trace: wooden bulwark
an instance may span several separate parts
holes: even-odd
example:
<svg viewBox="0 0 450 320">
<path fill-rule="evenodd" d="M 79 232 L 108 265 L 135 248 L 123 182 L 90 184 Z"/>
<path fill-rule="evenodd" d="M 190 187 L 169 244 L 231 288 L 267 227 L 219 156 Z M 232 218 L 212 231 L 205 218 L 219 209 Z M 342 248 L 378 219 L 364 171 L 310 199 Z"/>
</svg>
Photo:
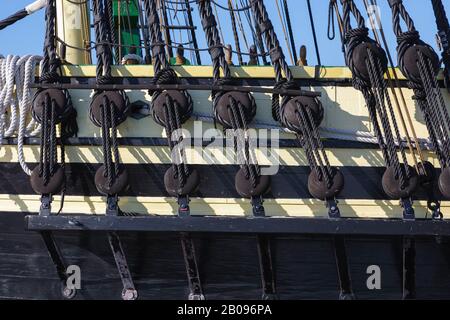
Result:
<svg viewBox="0 0 450 320">
<path fill-rule="evenodd" d="M 128 167 L 141 167 L 138 171 L 132 168 L 141 181 L 133 182 L 132 191 L 120 198 L 121 209 L 138 214 L 175 215 L 178 207 L 175 200 L 166 194 L 162 181 L 163 169 L 171 163 L 168 147 L 161 145 L 145 145 L 145 139 L 166 138 L 164 130 L 149 117 L 138 120 L 130 118 L 119 127 L 119 136 L 127 139 L 140 140 L 141 144 L 120 143 L 121 161 Z M 346 174 L 347 184 L 339 203 L 343 217 L 378 218 L 401 218 L 402 210 L 398 202 L 389 200 L 381 188 L 381 177 L 384 165 L 381 153 L 375 144 L 370 148 L 363 144 L 358 147 L 335 146 L 333 141 L 325 140 L 327 154 L 332 165 L 341 168 Z M 347 68 L 333 67 L 322 67 L 317 79 L 314 67 L 292 67 L 294 78 L 305 81 L 304 89 L 320 92 L 325 111 L 325 117 L 322 127 L 326 130 L 344 132 L 348 135 L 359 132 L 370 136 L 373 132 L 363 97 L 350 86 L 351 73 Z M 304 151 L 298 147 L 281 147 L 276 151 L 283 172 L 273 177 L 274 186 L 264 203 L 268 216 L 297 217 L 327 217 L 327 210 L 323 202 L 312 199 L 307 190 L 306 181 L 309 170 Z M 194 216 L 211 215 L 244 216 L 251 214 L 251 206 L 248 201 L 239 197 L 234 190 L 233 165 L 218 147 L 204 146 L 187 148 L 187 162 L 206 171 L 206 177 L 215 175 L 212 165 L 230 169 L 223 169 L 223 178 L 202 181 L 204 191 L 191 197 L 191 211 Z M 102 162 L 101 145 L 87 143 L 69 144 L 66 148 L 66 160 L 69 166 L 69 190 L 65 199 L 64 212 L 75 214 L 103 214 L 105 210 L 104 200 L 92 185 L 92 172 Z M 12 165 L 15 170 L 0 174 L 11 183 L 11 192 L 6 188 L 0 192 L 0 204 L 7 212 L 38 212 L 40 199 L 30 191 L 27 178 L 17 165 L 18 160 L 16 146 L 9 144 L 0 148 L 0 166 Z M 190 91 L 194 104 L 194 117 L 184 125 L 194 139 L 201 139 L 206 132 L 221 131 L 220 125 L 216 130 L 212 118 L 212 103 L 209 91 Z M 79 139 L 98 139 L 101 131 L 91 123 L 88 117 L 88 107 L 92 94 L 91 90 L 70 90 L 74 105 L 78 112 Z M 232 67 L 232 74 L 235 78 L 267 86 L 274 85 L 273 67 Z M 270 113 L 271 94 L 256 93 L 255 97 L 258 107 L 258 113 L 252 127 L 279 128 Z M 128 66 L 113 66 L 113 76 L 122 78 L 131 83 L 135 80 L 153 77 L 153 68 L 149 66 Z M 189 82 L 204 81 L 212 76 L 212 68 L 208 66 L 183 66 L 174 68 L 180 77 Z M 81 83 L 95 77 L 95 66 L 63 66 L 63 76 L 69 81 Z M 419 139 L 427 140 L 428 135 L 422 116 L 415 104 L 412 91 L 403 87 Z M 425 218 L 430 216 L 423 190 L 413 204 L 418 218 Z M 39 145 L 26 145 L 24 150 L 26 160 L 32 168 L 39 159 Z M 150 104 L 151 98 L 145 90 L 127 92 L 131 102 L 140 101 Z M 261 150 L 257 150 L 258 161 L 263 165 L 271 165 L 273 160 L 266 158 Z M 438 161 L 432 152 L 427 151 L 424 156 L 438 168 Z M 292 141 L 296 138 L 292 133 L 282 132 L 279 137 L 285 141 Z M 450 214 L 450 202 L 444 201 L 441 206 L 445 218 Z M 14 180 L 26 186 L 13 192 Z M 83 186 L 76 183 L 79 175 L 84 175 Z M 203 157 L 205 153 L 215 157 L 208 162 Z M 55 196 L 54 208 L 59 206 L 60 196 Z M 296 191 L 286 193 L 283 188 Z M 307 84 L 315 79 L 313 87 Z M 450 105 L 449 95 L 444 95 Z"/>
</svg>

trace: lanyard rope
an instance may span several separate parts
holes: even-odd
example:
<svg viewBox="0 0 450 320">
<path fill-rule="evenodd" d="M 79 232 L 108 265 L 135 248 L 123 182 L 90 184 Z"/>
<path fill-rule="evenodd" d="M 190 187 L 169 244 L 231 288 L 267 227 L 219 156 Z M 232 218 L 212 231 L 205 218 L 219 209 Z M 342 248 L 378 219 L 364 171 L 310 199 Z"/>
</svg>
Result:
<svg viewBox="0 0 450 320">
<path fill-rule="evenodd" d="M 335 196 L 340 192 L 343 186 L 343 178 L 339 172 L 331 166 L 320 138 L 318 127 L 323 119 L 324 109 L 318 100 L 314 98 L 298 96 L 300 97 L 281 96 L 281 100 L 279 94 L 274 94 L 272 101 L 272 113 L 275 120 L 279 121 L 286 127 L 296 133 L 305 151 L 312 173 L 308 182 L 308 186 L 311 193 L 317 198 L 324 200 L 334 200 Z M 252 0 L 251 5 L 254 17 L 264 37 L 276 75 L 276 83 L 275 88 L 279 89 L 300 90 L 299 86 L 294 80 L 290 69 L 286 61 L 281 47 L 263 1 L 261 0 Z"/>
<path fill-rule="evenodd" d="M 233 129 L 235 141 L 235 148 L 238 162 L 241 168 L 236 176 L 236 187 L 239 194 L 246 198 L 258 199 L 254 204 L 254 209 L 262 209 L 261 205 L 255 205 L 256 202 L 261 202 L 262 197 L 268 190 L 270 186 L 270 179 L 266 176 L 261 176 L 261 169 L 258 165 L 252 144 L 247 133 L 248 125 L 255 117 L 257 108 L 255 99 L 252 94 L 246 93 L 219 91 L 212 91 L 214 118 L 226 129 Z M 205 31 L 206 38 L 213 65 L 213 77 L 215 85 L 231 85 L 235 83 L 231 76 L 231 71 L 226 59 L 219 35 L 216 18 L 213 14 L 210 0 L 198 0 L 197 2 L 203 27 Z M 231 15 L 237 9 L 229 8 Z M 242 8 L 238 9 L 248 11 L 250 8 Z M 223 73 L 223 78 L 221 78 L 221 69 Z"/>
<path fill-rule="evenodd" d="M 183 124 L 191 117 L 193 110 L 193 100 L 187 91 L 168 90 L 149 92 L 152 96 L 152 116 L 155 121 L 166 129 L 168 143 L 172 156 L 172 166 L 166 173 L 165 180 L 166 190 L 173 196 L 178 197 L 183 210 L 188 211 L 187 202 L 188 195 L 194 193 L 199 184 L 199 176 L 196 171 L 188 166 L 183 141 L 183 137 L 180 133 Z M 165 45 L 162 37 L 161 26 L 156 3 L 154 1 L 144 0 L 144 5 L 145 11 L 149 25 L 149 32 L 150 42 L 152 50 L 153 64 L 155 75 L 153 81 L 154 84 L 179 84 L 178 76 L 170 66 L 165 50 Z"/>
<path fill-rule="evenodd" d="M 41 89 L 36 92 L 33 102 L 32 116 L 42 127 L 40 150 L 39 165 L 31 172 L 30 181 L 34 190 L 45 198 L 48 206 L 44 209 L 50 210 L 51 196 L 61 191 L 62 195 L 61 207 L 58 213 L 62 211 L 66 186 L 65 171 L 65 152 L 64 143 L 68 137 L 75 136 L 78 130 L 76 119 L 77 114 L 72 105 L 69 93 L 65 90 L 55 89 Z M 60 63 L 56 50 L 56 4 L 54 0 L 47 1 L 45 14 L 46 22 L 46 29 L 44 50 L 40 82 L 46 84 L 60 83 L 60 77 L 58 71 Z M 58 154 L 57 147 L 58 143 L 57 134 L 57 126 L 60 125 L 60 158 L 58 162 Z"/>
<path fill-rule="evenodd" d="M 365 25 L 365 21 L 353 0 L 341 0 L 343 8 L 343 40 L 346 62 L 353 74 L 353 86 L 361 91 L 366 101 L 371 121 L 374 126 L 374 130 L 381 148 L 387 169 L 383 177 L 383 186 L 385 191 L 391 198 L 402 199 L 402 204 L 408 212 L 412 213 L 409 200 L 417 185 L 417 175 L 415 170 L 409 166 L 407 160 L 395 114 L 390 97 L 387 90 L 387 84 L 383 77 L 387 69 L 387 57 L 385 51 L 372 39 L 368 35 L 368 30 Z M 357 23 L 357 28 L 352 28 L 350 20 L 352 15 Z"/>
<path fill-rule="evenodd" d="M 110 205 L 114 205 L 108 209 L 117 211 L 117 200 L 118 194 L 124 191 L 128 186 L 128 175 L 124 167 L 121 163 L 117 131 L 117 127 L 126 120 L 129 110 L 129 101 L 125 93 L 122 91 L 97 90 L 94 94 L 90 108 L 90 119 L 96 126 L 101 127 L 102 139 L 103 164 L 97 171 L 95 178 L 96 187 L 100 193 L 108 196 L 108 199 L 116 199 Z M 96 76 L 97 84 L 109 84 L 113 83 L 112 71 L 111 67 L 113 62 L 113 52 L 110 43 L 112 42 L 111 9 L 108 4 L 109 0 L 93 0 L 92 5 L 94 16 L 94 28 L 96 40 L 96 55 L 97 59 Z"/>
</svg>

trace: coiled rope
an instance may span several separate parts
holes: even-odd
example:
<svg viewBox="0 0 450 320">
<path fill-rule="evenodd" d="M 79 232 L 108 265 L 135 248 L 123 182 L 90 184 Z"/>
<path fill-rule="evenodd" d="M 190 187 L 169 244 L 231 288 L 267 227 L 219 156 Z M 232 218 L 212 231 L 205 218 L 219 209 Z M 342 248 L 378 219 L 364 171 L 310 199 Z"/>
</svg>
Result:
<svg viewBox="0 0 450 320">
<path fill-rule="evenodd" d="M 39 56 L 28 55 L 23 57 L 15 57 L 10 55 L 6 58 L 0 60 L 0 139 L 17 135 L 18 156 L 19 162 L 22 168 L 27 175 L 31 175 L 31 170 L 26 163 L 23 150 L 24 142 L 24 137 L 33 137 L 40 134 L 41 126 L 31 116 L 32 99 L 33 91 L 30 86 L 34 82 L 36 65 L 43 59 Z"/>
</svg>

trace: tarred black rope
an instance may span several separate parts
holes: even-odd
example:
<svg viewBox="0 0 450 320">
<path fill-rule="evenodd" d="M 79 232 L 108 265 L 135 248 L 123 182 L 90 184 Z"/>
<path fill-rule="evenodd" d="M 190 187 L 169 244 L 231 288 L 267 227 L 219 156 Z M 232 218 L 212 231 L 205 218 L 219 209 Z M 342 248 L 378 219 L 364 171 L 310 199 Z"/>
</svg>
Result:
<svg viewBox="0 0 450 320">
<path fill-rule="evenodd" d="M 144 6 L 149 28 L 149 36 L 152 49 L 153 65 L 155 75 L 153 79 L 153 84 L 175 84 L 179 83 L 178 76 L 170 66 L 165 50 L 165 45 L 162 37 L 161 26 L 156 4 L 156 1 L 144 0 Z M 188 102 L 187 108 L 183 114 L 179 113 L 180 106 L 167 94 L 164 105 L 164 119 L 160 119 L 156 113 L 155 108 L 152 108 L 152 117 L 160 125 L 165 127 L 169 146 L 171 151 L 182 142 L 182 135 L 177 138 L 177 144 L 173 144 L 172 135 L 182 128 L 182 124 L 188 120 L 191 116 L 193 111 L 193 100 L 187 91 L 182 91 Z M 177 159 L 172 159 L 175 175 L 179 180 L 180 189 L 184 187 L 189 176 L 190 172 L 186 160 L 184 148 L 177 152 Z M 161 91 L 149 92 L 152 96 L 152 102 L 156 101 L 162 92 Z"/>
<path fill-rule="evenodd" d="M 398 48 L 397 46 L 398 59 L 400 68 L 407 78 L 409 87 L 414 90 L 415 97 L 424 116 L 432 144 L 443 168 L 450 166 L 450 118 L 438 84 L 436 80 L 438 69 L 431 61 L 431 56 L 425 56 L 422 51 L 417 50 L 417 54 L 418 58 L 415 62 L 419 70 L 419 74 L 414 74 L 409 72 L 407 65 L 412 63 L 407 57 L 407 53 L 414 48 L 423 48 L 428 51 L 432 55 L 436 55 L 431 46 L 422 41 L 411 17 L 404 6 L 402 0 L 389 0 L 393 16 L 394 31 L 397 37 Z M 402 20 L 408 29 L 403 31 L 401 25 Z M 441 22 L 445 22 L 440 15 L 436 17 Z M 437 1 L 433 1 L 434 8 L 436 9 Z"/>
<path fill-rule="evenodd" d="M 68 138 L 76 135 L 78 131 L 77 121 L 76 123 L 77 112 L 73 107 L 71 99 L 67 90 L 61 90 L 65 97 L 66 106 L 57 106 L 51 91 L 46 91 L 42 89 L 37 91 L 35 98 L 44 93 L 43 106 L 33 106 L 32 113 L 34 119 L 41 123 L 42 129 L 40 146 L 39 169 L 38 176 L 43 179 L 44 186 L 48 186 L 52 178 L 57 171 L 58 167 L 58 153 L 57 125 L 60 124 L 60 167 L 64 173 L 65 167 L 65 143 Z M 56 0 L 48 0 L 46 5 L 45 14 L 46 23 L 45 32 L 45 39 L 43 57 L 40 79 L 40 83 L 60 83 L 60 76 L 58 72 L 61 62 L 57 54 L 56 45 L 57 40 L 56 31 Z M 61 212 L 63 208 L 66 188 L 66 179 L 64 174 L 61 189 L 61 204 L 57 215 Z M 38 115 L 36 108 L 42 110 L 42 114 Z"/>
<path fill-rule="evenodd" d="M 284 54 L 277 37 L 271 21 L 269 17 L 263 1 L 261 0 L 251 0 L 250 2 L 255 20 L 259 27 L 260 31 L 263 35 L 266 43 L 266 47 L 270 54 L 270 56 L 275 72 L 276 83 L 275 88 L 297 89 L 298 87 L 294 82 L 292 73 L 287 63 L 286 62 Z M 280 96 L 275 93 L 272 98 L 272 114 L 275 120 L 279 122 Z M 280 103 L 283 104 L 285 100 Z M 283 76 L 284 72 L 285 79 Z"/>
<path fill-rule="evenodd" d="M 28 14 L 28 12 L 24 9 L 21 10 L 6 18 L 2 20 L 0 20 L 0 30 L 2 30 L 9 26 L 13 25 L 13 24 L 29 15 Z"/>
<path fill-rule="evenodd" d="M 259 167 L 255 160 L 255 157 L 251 155 L 252 150 L 250 150 L 248 141 L 245 138 L 243 134 L 237 134 L 235 137 L 235 150 L 237 154 L 239 164 L 244 171 L 247 179 L 251 180 L 253 188 L 257 186 L 259 177 L 260 175 L 259 171 Z M 247 125 L 245 117 L 242 106 L 233 98 L 231 96 L 228 107 L 228 110 L 232 124 L 232 128 L 235 132 L 246 131 L 247 129 Z"/>
<path fill-rule="evenodd" d="M 266 46 L 270 53 L 270 57 L 274 68 L 276 79 L 275 89 L 299 90 L 300 86 L 295 82 L 291 71 L 287 63 L 282 49 L 263 1 L 261 0 L 250 0 L 253 14 L 256 21 L 265 39 Z M 319 179 L 326 178 L 327 185 L 330 186 L 330 182 L 333 177 L 333 173 L 330 167 L 326 165 L 329 164 L 328 158 L 320 141 L 316 124 L 312 121 L 307 121 L 308 114 L 305 114 L 303 108 L 299 108 L 297 115 L 298 121 L 303 128 L 292 128 L 297 134 L 301 136 L 300 140 L 307 156 L 309 164 L 312 169 L 317 171 Z M 274 94 L 272 98 L 272 115 L 275 120 L 288 126 L 290 125 L 281 119 L 280 113 L 281 107 L 285 106 L 292 97 Z"/>
<path fill-rule="evenodd" d="M 100 115 L 100 119 L 96 119 L 93 113 L 95 109 L 91 108 L 90 118 L 95 124 L 101 128 L 102 136 L 102 147 L 103 155 L 104 175 L 110 188 L 115 184 L 120 174 L 120 158 L 118 141 L 117 136 L 117 125 L 123 122 L 127 116 L 129 103 L 127 96 L 123 91 L 119 91 L 125 104 L 125 110 L 120 110 L 120 115 L 118 108 L 113 101 L 111 101 L 107 94 L 103 95 L 102 101 L 99 107 Z M 109 84 L 113 83 L 112 71 L 113 57 L 113 47 L 110 43 L 115 43 L 115 37 L 112 1 L 108 0 L 93 0 L 92 5 L 94 16 L 94 27 L 96 42 L 96 55 L 97 59 L 96 78 L 97 84 Z M 97 91 L 94 96 L 93 101 L 100 95 L 105 91 Z M 117 61 L 119 59 L 117 49 L 115 53 Z"/>
<path fill-rule="evenodd" d="M 370 117 L 374 125 L 376 135 L 383 153 L 386 166 L 393 166 L 395 171 L 396 178 L 400 179 L 401 188 L 404 188 L 410 176 L 409 167 L 406 160 L 406 157 L 390 99 L 387 90 L 387 86 L 384 79 L 384 71 L 380 59 L 368 46 L 367 53 L 368 58 L 365 61 L 365 65 L 368 71 L 369 78 L 366 78 L 360 69 L 356 65 L 354 58 L 355 49 L 364 44 L 376 46 L 376 42 L 368 36 L 368 30 L 365 25 L 365 20 L 353 0 L 341 0 L 343 7 L 343 16 L 345 59 L 348 66 L 351 70 L 353 75 L 353 86 L 362 92 L 366 101 L 369 111 Z M 403 163 L 400 163 L 397 152 L 396 139 L 400 148 Z M 357 23 L 357 29 L 351 26 L 351 16 L 354 17 Z M 392 124 L 394 129 L 394 134 L 392 131 L 389 116 L 392 120 Z M 381 121 L 381 127 L 378 121 L 378 117 Z"/>
<path fill-rule="evenodd" d="M 221 117 L 218 111 L 218 102 L 226 92 L 222 91 L 213 91 L 212 94 L 214 117 L 227 129 L 231 125 L 231 129 L 236 133 L 235 140 L 235 149 L 240 166 L 244 171 L 246 178 L 252 182 L 252 186 L 256 187 L 259 182 L 260 172 L 256 159 L 249 147 L 249 142 L 241 132 L 246 131 L 248 127 L 247 118 L 253 118 L 256 114 L 257 107 L 256 102 L 252 94 L 248 94 L 251 103 L 251 107 L 246 117 L 243 106 L 232 97 L 229 97 L 227 108 L 231 124 L 227 124 Z M 233 85 L 234 81 L 231 76 L 231 72 L 225 57 L 217 26 L 216 16 L 214 16 L 210 0 L 197 0 L 200 15 L 205 32 L 210 54 L 213 64 L 213 77 L 215 85 Z M 234 18 L 234 10 L 229 6 L 230 13 Z M 238 42 L 237 31 L 235 31 L 236 42 Z M 223 73 L 223 78 L 221 78 L 221 68 Z"/>
<path fill-rule="evenodd" d="M 241 50 L 239 37 L 237 29 L 235 13 L 233 10 L 233 7 L 232 0 L 228 0 L 228 6 L 230 10 L 230 12 L 229 10 L 231 20 L 232 28 L 235 44 L 236 50 L 238 53 L 238 55 L 239 65 L 243 65 L 243 62 Z"/>
<path fill-rule="evenodd" d="M 60 61 L 57 56 L 56 45 L 56 0 L 49 0 L 47 4 L 45 12 L 46 26 L 46 30 L 44 47 L 44 51 L 42 63 L 42 72 L 39 80 L 43 83 L 56 83 L 59 79 L 58 69 L 60 66 Z"/>
<path fill-rule="evenodd" d="M 450 91 L 450 24 L 448 19 L 446 13 L 442 0 L 432 0 L 432 4 L 433 8 L 436 18 L 436 22 L 438 29 L 439 35 L 441 42 L 443 51 L 442 52 L 442 56 L 445 67 L 444 72 L 446 76 L 446 81 L 447 87 Z"/>
<path fill-rule="evenodd" d="M 303 110 L 302 106 L 297 102 L 297 108 L 296 112 L 297 118 L 302 125 L 304 137 L 307 143 L 305 148 L 310 148 L 311 159 L 314 159 L 314 163 L 319 164 L 316 166 L 319 171 L 319 180 L 325 179 L 325 181 L 329 189 L 331 186 L 332 173 L 330 167 L 325 167 L 319 152 L 319 148 L 320 148 L 318 140 L 314 133 L 312 126 L 314 126 L 312 117 L 308 117 Z M 325 162 L 329 165 L 329 161 Z"/>
<path fill-rule="evenodd" d="M 110 128 L 110 103 L 105 96 L 101 108 L 102 126 L 101 124 L 102 135 L 103 157 L 103 161 L 105 168 L 104 175 L 108 180 L 108 184 L 110 187 L 113 185 L 115 177 L 113 171 L 113 164 L 111 151 Z"/>
<path fill-rule="evenodd" d="M 50 97 L 46 94 L 46 98 L 43 104 L 42 127 L 41 144 L 40 171 L 39 173 L 40 177 L 43 177 L 44 185 L 47 185 L 49 181 L 50 171 L 49 164 L 50 152 L 49 148 L 50 148 L 49 138 L 50 134 L 49 116 L 50 108 L 51 100 L 50 102 Z"/>
<path fill-rule="evenodd" d="M 118 43 L 116 30 L 115 25 L 115 23 L 113 13 L 113 1 L 112 1 L 107 0 L 106 3 L 105 18 L 108 22 L 110 34 L 110 42 L 116 44 L 114 43 Z M 111 48 L 111 49 L 114 53 L 115 62 L 120 64 L 121 58 L 119 55 L 119 51 L 117 47 L 113 47 L 115 48 Z M 118 8 L 119 12 L 122 8 Z"/>
<path fill-rule="evenodd" d="M 107 13 L 107 2 L 110 0 L 93 0 L 92 4 L 94 15 L 94 27 L 96 42 L 96 47 L 97 67 L 96 69 L 97 83 L 102 84 L 107 84 L 112 82 L 111 66 L 113 61 L 112 50 L 110 44 L 110 34 L 109 23 Z"/>
</svg>

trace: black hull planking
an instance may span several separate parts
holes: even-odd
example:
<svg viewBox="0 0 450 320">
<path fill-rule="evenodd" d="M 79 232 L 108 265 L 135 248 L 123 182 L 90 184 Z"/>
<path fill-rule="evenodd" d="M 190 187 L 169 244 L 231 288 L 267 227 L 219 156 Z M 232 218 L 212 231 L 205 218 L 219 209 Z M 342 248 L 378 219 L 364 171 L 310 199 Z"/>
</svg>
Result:
<svg viewBox="0 0 450 320">
<path fill-rule="evenodd" d="M 38 233 L 25 230 L 24 213 L 1 213 L 0 221 L 0 297 L 4 299 L 61 299 L 61 287 L 54 266 Z M 271 237 L 279 299 L 339 299 L 338 278 L 331 236 L 277 236 Z M 201 279 L 206 299 L 261 299 L 261 289 L 256 240 L 255 236 L 209 235 L 194 235 Z M 175 234 L 121 233 L 121 239 L 140 299 L 186 299 L 188 295 L 188 285 L 179 236 Z M 348 237 L 347 248 L 354 293 L 358 299 L 402 299 L 402 250 L 400 237 Z M 122 287 L 108 243 L 106 233 L 100 232 L 72 232 L 55 233 L 56 239 L 68 264 L 75 264 L 81 267 L 81 288 L 75 299 L 120 299 Z M 447 239 L 416 238 L 416 293 L 418 299 L 450 299 L 450 244 Z M 366 272 L 370 265 L 378 265 L 381 269 L 381 290 L 368 290 L 366 283 L 369 276 Z"/>
</svg>

